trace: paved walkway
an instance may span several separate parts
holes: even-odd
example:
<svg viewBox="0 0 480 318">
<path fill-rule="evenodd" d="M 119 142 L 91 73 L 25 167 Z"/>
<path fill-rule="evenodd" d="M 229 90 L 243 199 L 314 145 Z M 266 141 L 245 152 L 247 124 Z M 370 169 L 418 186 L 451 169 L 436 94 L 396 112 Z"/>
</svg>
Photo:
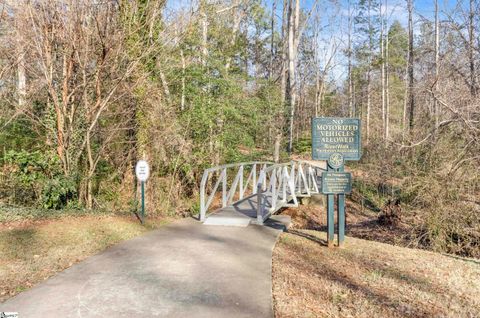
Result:
<svg viewBox="0 0 480 318">
<path fill-rule="evenodd" d="M 192 219 L 185 219 L 171 224 L 142 236 L 116 245 L 62 272 L 0 305 L 0 311 L 18 311 L 21 318 L 38 317 L 208 317 L 273 317 L 271 286 L 271 262 L 272 250 L 280 232 L 278 223 L 267 226 L 229 227 L 204 225 Z"/>
</svg>

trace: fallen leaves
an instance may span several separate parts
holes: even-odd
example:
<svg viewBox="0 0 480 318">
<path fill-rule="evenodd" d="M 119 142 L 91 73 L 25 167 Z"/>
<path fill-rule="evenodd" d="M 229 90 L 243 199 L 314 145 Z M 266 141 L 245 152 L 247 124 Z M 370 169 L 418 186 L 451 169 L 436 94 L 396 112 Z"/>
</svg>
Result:
<svg viewBox="0 0 480 318">
<path fill-rule="evenodd" d="M 410 249 L 348 237 L 344 249 L 328 249 L 310 237 L 325 237 L 325 232 L 307 231 L 300 232 L 310 235 L 305 237 L 289 233 L 283 234 L 274 251 L 273 266 L 273 289 L 276 317 L 390 317 L 457 317 L 480 316 L 480 301 L 477 296 L 480 292 L 480 264 L 469 262 L 422 250 Z"/>
</svg>

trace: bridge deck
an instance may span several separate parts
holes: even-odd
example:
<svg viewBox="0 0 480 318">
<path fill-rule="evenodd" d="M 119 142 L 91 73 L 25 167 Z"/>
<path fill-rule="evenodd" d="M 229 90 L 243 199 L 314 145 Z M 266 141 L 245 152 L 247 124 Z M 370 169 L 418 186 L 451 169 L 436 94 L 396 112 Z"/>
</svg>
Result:
<svg viewBox="0 0 480 318">
<path fill-rule="evenodd" d="M 231 205 L 223 208 L 218 209 L 208 216 L 204 223 L 206 225 L 213 225 L 236 226 L 246 227 L 251 223 L 257 224 L 257 201 L 258 197 L 255 193 L 243 199 L 235 202 Z M 265 200 L 264 204 L 265 214 L 272 206 L 272 201 L 271 192 L 263 192 L 263 200 Z M 296 193 L 296 197 L 304 197 L 308 196 L 306 192 Z M 292 200 L 292 198 L 289 192 L 287 190 L 287 202 Z M 298 190 L 297 186 L 295 190 Z"/>
<path fill-rule="evenodd" d="M 257 195 L 253 194 L 241 200 L 236 202 L 229 206 L 215 210 L 212 214 L 208 216 L 204 223 L 206 225 L 215 225 L 238 226 L 248 226 L 251 222 L 255 223 L 257 216 Z M 269 208 L 271 207 L 271 196 L 268 196 L 269 193 L 266 192 L 264 197 L 267 201 L 266 202 L 266 207 Z"/>
</svg>

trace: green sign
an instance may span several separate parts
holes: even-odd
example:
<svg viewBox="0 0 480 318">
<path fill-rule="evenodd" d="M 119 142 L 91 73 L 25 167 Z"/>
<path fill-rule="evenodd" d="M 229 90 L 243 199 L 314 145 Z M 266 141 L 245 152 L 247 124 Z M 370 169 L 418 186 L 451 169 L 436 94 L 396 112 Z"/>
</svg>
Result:
<svg viewBox="0 0 480 318">
<path fill-rule="evenodd" d="M 337 153 L 343 155 L 344 160 L 360 160 L 361 156 L 361 132 L 360 119 L 354 118 L 328 118 L 321 117 L 312 119 L 312 160 L 328 160 L 332 154 Z"/>
<path fill-rule="evenodd" d="M 352 187 L 351 173 L 345 172 L 322 172 L 322 194 L 340 194 L 351 193 Z"/>
</svg>

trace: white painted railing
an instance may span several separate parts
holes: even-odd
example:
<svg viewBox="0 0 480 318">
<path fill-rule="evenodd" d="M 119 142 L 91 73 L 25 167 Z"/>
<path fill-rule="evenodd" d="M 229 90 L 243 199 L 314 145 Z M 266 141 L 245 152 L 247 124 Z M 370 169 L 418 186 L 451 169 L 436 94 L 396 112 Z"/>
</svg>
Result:
<svg viewBox="0 0 480 318">
<path fill-rule="evenodd" d="M 266 169 L 272 162 L 248 162 L 244 163 L 229 164 L 210 168 L 204 171 L 200 186 L 200 219 L 203 223 L 217 193 L 221 184 L 221 207 L 225 207 L 232 204 L 234 200 L 238 201 L 245 197 L 256 193 L 257 189 L 257 177 L 262 169 Z M 216 181 L 210 191 L 207 190 L 208 182 L 211 179 Z"/>
<path fill-rule="evenodd" d="M 321 175 L 320 172 L 324 168 L 305 161 L 290 161 L 292 162 L 281 164 L 275 164 L 261 171 L 257 185 L 257 223 L 262 224 L 268 217 L 284 207 L 294 207 L 298 206 L 298 197 L 307 197 L 313 194 L 319 193 L 318 182 Z"/>
<path fill-rule="evenodd" d="M 218 195 L 221 191 L 221 208 L 228 206 L 247 197 L 257 196 L 257 223 L 262 223 L 271 215 L 283 207 L 293 207 L 298 206 L 298 197 L 310 196 L 315 193 L 319 193 L 318 184 L 321 174 L 322 166 L 306 161 L 297 160 L 286 163 L 276 164 L 269 162 L 252 162 L 222 165 L 205 170 L 200 185 L 200 221 L 204 221 L 216 197 L 220 199 Z"/>
</svg>

